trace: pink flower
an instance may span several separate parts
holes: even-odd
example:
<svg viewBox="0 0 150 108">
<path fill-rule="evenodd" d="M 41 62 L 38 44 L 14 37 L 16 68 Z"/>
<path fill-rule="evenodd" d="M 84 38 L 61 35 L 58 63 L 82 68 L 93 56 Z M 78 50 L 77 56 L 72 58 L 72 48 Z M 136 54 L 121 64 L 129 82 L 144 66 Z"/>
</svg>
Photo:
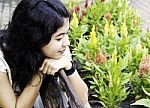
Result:
<svg viewBox="0 0 150 108">
<path fill-rule="evenodd" d="M 96 53 L 95 59 L 94 57 L 94 62 L 97 64 L 105 64 L 106 60 L 106 58 L 102 52 L 100 48 L 97 55 Z"/>
<path fill-rule="evenodd" d="M 144 77 L 147 75 L 148 75 L 148 74 L 150 71 L 150 55 L 149 55 L 145 57 L 141 60 L 139 68 L 139 71 L 141 76 Z"/>
</svg>

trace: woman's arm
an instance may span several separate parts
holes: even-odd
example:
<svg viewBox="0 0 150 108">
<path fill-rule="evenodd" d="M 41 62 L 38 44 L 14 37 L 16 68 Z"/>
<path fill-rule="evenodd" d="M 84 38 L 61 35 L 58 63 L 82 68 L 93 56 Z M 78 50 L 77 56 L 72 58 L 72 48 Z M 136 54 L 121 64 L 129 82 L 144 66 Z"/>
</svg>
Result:
<svg viewBox="0 0 150 108">
<path fill-rule="evenodd" d="M 0 72 L 0 106 L 4 107 L 5 108 L 32 108 L 33 105 L 39 92 L 39 88 L 40 89 L 43 78 L 42 74 L 41 74 L 37 75 L 35 75 L 31 82 L 27 85 L 21 94 L 17 99 L 15 95 L 15 94 L 12 88 L 8 78 L 7 73 L 4 73 Z M 40 75 L 42 76 L 40 77 L 39 75 Z"/>
<path fill-rule="evenodd" d="M 86 84 L 81 78 L 78 73 L 76 69 L 75 72 L 71 75 L 68 76 L 69 79 L 72 85 L 73 89 L 81 101 L 85 108 L 90 108 L 90 106 L 88 102 L 88 88 Z"/>
</svg>

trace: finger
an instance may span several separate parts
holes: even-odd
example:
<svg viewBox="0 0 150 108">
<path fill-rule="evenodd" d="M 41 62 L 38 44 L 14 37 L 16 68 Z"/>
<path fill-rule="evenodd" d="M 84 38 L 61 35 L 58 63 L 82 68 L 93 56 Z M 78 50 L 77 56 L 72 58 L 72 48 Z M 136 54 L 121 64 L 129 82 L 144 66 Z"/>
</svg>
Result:
<svg viewBox="0 0 150 108">
<path fill-rule="evenodd" d="M 48 63 L 45 63 L 44 67 L 43 65 L 43 73 L 46 74 L 49 67 Z"/>
<path fill-rule="evenodd" d="M 41 72 L 43 70 L 44 64 L 44 62 L 41 67 L 39 69 Z"/>
<path fill-rule="evenodd" d="M 48 75 L 53 73 L 50 71 L 52 70 L 50 66 L 48 66 L 47 73 Z"/>
<path fill-rule="evenodd" d="M 51 69 L 52 76 L 53 75 L 57 72 L 58 72 L 59 69 L 54 67 Z"/>
<path fill-rule="evenodd" d="M 41 71 L 42 71 L 47 60 L 46 58 L 43 63 L 42 62 L 42 66 L 38 69 Z"/>
</svg>

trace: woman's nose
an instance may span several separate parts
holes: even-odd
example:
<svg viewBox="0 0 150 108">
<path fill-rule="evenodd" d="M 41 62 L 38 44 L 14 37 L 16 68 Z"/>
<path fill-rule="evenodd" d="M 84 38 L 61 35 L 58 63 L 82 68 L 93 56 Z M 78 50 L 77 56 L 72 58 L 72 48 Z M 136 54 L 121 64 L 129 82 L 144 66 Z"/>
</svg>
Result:
<svg viewBox="0 0 150 108">
<path fill-rule="evenodd" d="M 69 46 L 70 44 L 69 37 L 67 33 L 64 37 L 63 44 L 63 46 Z"/>
</svg>

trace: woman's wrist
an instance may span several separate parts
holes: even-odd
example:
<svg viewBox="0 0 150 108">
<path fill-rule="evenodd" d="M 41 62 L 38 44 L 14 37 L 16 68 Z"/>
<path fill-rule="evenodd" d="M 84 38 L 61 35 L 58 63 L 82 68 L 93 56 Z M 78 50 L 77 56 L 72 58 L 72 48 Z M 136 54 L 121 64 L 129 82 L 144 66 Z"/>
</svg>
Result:
<svg viewBox="0 0 150 108">
<path fill-rule="evenodd" d="M 70 69 L 66 69 L 64 70 L 67 76 L 68 76 L 72 75 L 75 71 L 75 67 L 73 61 L 71 61 L 71 68 Z"/>
</svg>

